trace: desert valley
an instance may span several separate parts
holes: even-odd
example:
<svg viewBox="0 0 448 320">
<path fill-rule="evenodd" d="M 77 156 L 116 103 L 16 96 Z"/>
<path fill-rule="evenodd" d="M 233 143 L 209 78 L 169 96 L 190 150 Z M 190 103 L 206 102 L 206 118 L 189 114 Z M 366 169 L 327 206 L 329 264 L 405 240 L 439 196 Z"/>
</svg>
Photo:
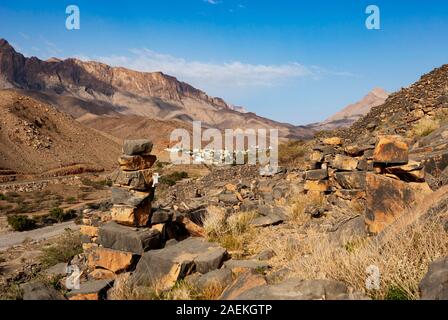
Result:
<svg viewBox="0 0 448 320">
<path fill-rule="evenodd" d="M 299 126 L 272 120 L 235 106 L 162 72 L 140 72 L 99 62 L 52 58 L 46 61 L 22 55 L 5 38 L 0 40 L 0 298 L 32 300 L 286 300 L 389 300 L 448 300 L 448 64 L 429 71 L 413 84 L 392 94 L 378 87 L 322 122 Z M 218 166 L 207 164 L 177 165 L 170 162 L 170 134 L 176 129 L 192 130 L 192 121 L 200 121 L 204 127 L 220 130 L 246 128 L 279 130 L 279 168 L 272 174 L 260 175 L 260 165 L 236 164 Z"/>
</svg>

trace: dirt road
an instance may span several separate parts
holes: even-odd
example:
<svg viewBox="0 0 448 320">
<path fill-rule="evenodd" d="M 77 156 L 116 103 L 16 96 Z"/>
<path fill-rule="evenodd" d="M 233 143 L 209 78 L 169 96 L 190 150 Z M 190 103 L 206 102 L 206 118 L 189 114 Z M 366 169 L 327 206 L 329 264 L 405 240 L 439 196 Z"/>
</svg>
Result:
<svg viewBox="0 0 448 320">
<path fill-rule="evenodd" d="M 68 221 L 70 222 L 66 222 L 34 230 L 22 232 L 16 232 L 0 235 L 0 251 L 3 251 L 16 245 L 22 244 L 25 240 L 36 241 L 46 240 L 51 238 L 56 237 L 64 233 L 65 229 L 68 228 L 72 230 L 79 230 L 79 226 L 72 221 Z"/>
</svg>

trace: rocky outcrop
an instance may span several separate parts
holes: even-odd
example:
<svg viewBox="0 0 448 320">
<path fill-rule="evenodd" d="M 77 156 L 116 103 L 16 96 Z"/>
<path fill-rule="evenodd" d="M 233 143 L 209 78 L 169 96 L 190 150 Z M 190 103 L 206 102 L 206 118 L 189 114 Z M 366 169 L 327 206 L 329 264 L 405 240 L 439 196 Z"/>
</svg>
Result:
<svg viewBox="0 0 448 320">
<path fill-rule="evenodd" d="M 225 291 L 220 299 L 227 300 L 369 300 L 362 293 L 354 293 L 344 284 L 340 282 L 329 280 L 312 280 L 290 279 L 284 281 L 278 284 L 272 285 L 266 285 L 258 276 L 248 273 L 235 280 L 235 283 Z"/>
<path fill-rule="evenodd" d="M 421 282 L 419 286 L 422 300 L 448 300 L 448 257 L 444 257 L 446 258 L 441 258 L 430 265 L 429 270 Z"/>
</svg>

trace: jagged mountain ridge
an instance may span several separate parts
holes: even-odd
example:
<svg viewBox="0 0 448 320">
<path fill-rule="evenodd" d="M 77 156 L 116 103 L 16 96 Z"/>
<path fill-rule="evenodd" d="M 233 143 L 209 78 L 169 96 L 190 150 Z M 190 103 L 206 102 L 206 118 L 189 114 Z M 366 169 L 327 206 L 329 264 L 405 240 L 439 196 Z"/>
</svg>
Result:
<svg viewBox="0 0 448 320">
<path fill-rule="evenodd" d="M 219 129 L 234 128 L 278 128 L 280 136 L 286 138 L 311 138 L 314 132 L 304 127 L 299 127 L 270 120 L 226 103 L 222 98 L 209 97 L 206 93 L 161 72 L 144 73 L 119 67 L 111 67 L 105 64 L 97 62 L 85 62 L 75 59 L 68 59 L 64 60 L 54 59 L 43 61 L 35 57 L 27 58 L 18 52 L 3 38 L 0 42 L 0 88 L 17 88 L 28 91 L 33 97 L 54 103 L 59 109 L 77 118 L 87 115 L 100 117 L 107 116 L 134 115 L 147 117 L 158 120 L 177 120 L 188 123 L 194 120 L 202 121 L 205 127 L 214 127 Z"/>
<path fill-rule="evenodd" d="M 376 88 L 372 90 L 358 102 L 351 104 L 347 106 L 324 121 L 319 123 L 309 125 L 309 127 L 316 131 L 327 130 L 333 130 L 338 128 L 342 128 L 349 127 L 358 120 L 367 114 L 374 107 L 381 105 L 387 100 L 388 94 L 384 89 L 380 88 Z"/>
</svg>

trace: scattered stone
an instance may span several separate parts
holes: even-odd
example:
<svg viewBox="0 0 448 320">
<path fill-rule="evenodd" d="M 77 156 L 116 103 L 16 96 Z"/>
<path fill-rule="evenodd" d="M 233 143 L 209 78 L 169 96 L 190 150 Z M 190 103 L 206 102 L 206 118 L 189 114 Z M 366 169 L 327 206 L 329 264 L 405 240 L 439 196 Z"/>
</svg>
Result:
<svg viewBox="0 0 448 320">
<path fill-rule="evenodd" d="M 46 285 L 41 282 L 30 282 L 23 284 L 19 287 L 23 290 L 23 300 L 65 300 L 62 294 L 55 289 Z"/>
<path fill-rule="evenodd" d="M 98 237 L 99 233 L 98 228 L 96 227 L 84 225 L 83 224 L 80 228 L 80 233 L 83 235 L 90 237 Z"/>
<path fill-rule="evenodd" d="M 347 286 L 341 282 L 330 280 L 312 280 L 288 279 L 279 284 L 258 286 L 234 296 L 233 297 L 234 300 L 313 300 L 369 300 L 368 298 L 359 293 L 351 293 Z"/>
<path fill-rule="evenodd" d="M 255 256 L 255 259 L 262 261 L 266 261 L 271 259 L 276 256 L 276 254 L 274 250 L 270 249 L 266 249 L 264 250 Z"/>
<path fill-rule="evenodd" d="M 327 138 L 322 140 L 322 142 L 326 145 L 337 146 L 342 145 L 342 139 L 338 137 L 330 137 L 332 138 Z"/>
<path fill-rule="evenodd" d="M 256 218 L 251 221 L 251 225 L 253 225 L 255 227 L 265 227 L 278 224 L 283 223 L 284 219 L 280 217 L 274 213 L 270 213 L 269 215 L 256 217 Z"/>
<path fill-rule="evenodd" d="M 267 283 L 265 279 L 262 275 L 254 273 L 249 271 L 242 274 L 228 287 L 224 291 L 220 296 L 219 300 L 233 300 L 237 297 L 250 290 L 254 288 L 266 285 Z"/>
<path fill-rule="evenodd" d="M 232 205 L 233 204 L 238 204 L 240 201 L 235 193 L 221 193 L 218 198 L 221 202 Z"/>
<path fill-rule="evenodd" d="M 152 211 L 151 220 L 151 224 L 160 224 L 168 222 L 172 220 L 173 218 L 173 213 L 172 211 L 159 208 Z"/>
<path fill-rule="evenodd" d="M 224 269 L 215 270 L 207 273 L 198 277 L 195 282 L 195 286 L 202 291 L 206 291 L 207 289 L 214 288 L 219 288 L 223 289 L 232 283 L 233 279 L 231 270 L 223 268 Z"/>
<path fill-rule="evenodd" d="M 67 275 L 67 268 L 68 264 L 66 263 L 59 263 L 43 271 L 43 274 L 49 278 L 55 278 Z"/>
<path fill-rule="evenodd" d="M 421 163 L 417 162 L 411 160 L 408 164 L 403 165 L 399 166 L 394 166 L 385 168 L 384 171 L 387 174 L 393 174 L 401 180 L 407 182 L 425 182 L 425 175 Z"/>
<path fill-rule="evenodd" d="M 448 300 L 448 257 L 443 257 L 430 264 L 428 273 L 424 277 L 419 286 L 422 300 Z"/>
<path fill-rule="evenodd" d="M 355 171 L 357 168 L 358 164 L 358 160 L 354 158 L 338 154 L 331 163 L 331 166 L 335 169 L 345 171 Z"/>
<path fill-rule="evenodd" d="M 81 283 L 80 288 L 69 292 L 67 296 L 69 300 L 104 300 L 107 296 L 107 292 L 113 285 L 113 280 L 94 280 Z"/>
<path fill-rule="evenodd" d="M 335 179 L 343 189 L 352 190 L 365 190 L 366 185 L 365 182 L 365 178 L 366 174 L 363 172 L 337 172 L 334 177 Z"/>
<path fill-rule="evenodd" d="M 89 273 L 89 279 L 98 280 L 112 280 L 116 279 L 117 275 L 113 271 L 102 269 L 96 269 Z"/>
<path fill-rule="evenodd" d="M 310 170 L 305 172 L 305 177 L 303 177 L 307 180 L 323 180 L 327 178 L 328 176 L 328 170 L 324 169 L 318 169 L 316 170 Z"/>
<path fill-rule="evenodd" d="M 268 263 L 263 261 L 255 260 L 229 260 L 225 262 L 224 261 L 224 266 L 229 269 L 235 274 L 243 273 L 249 271 L 253 271 L 262 272 L 266 270 L 270 267 Z"/>
</svg>

